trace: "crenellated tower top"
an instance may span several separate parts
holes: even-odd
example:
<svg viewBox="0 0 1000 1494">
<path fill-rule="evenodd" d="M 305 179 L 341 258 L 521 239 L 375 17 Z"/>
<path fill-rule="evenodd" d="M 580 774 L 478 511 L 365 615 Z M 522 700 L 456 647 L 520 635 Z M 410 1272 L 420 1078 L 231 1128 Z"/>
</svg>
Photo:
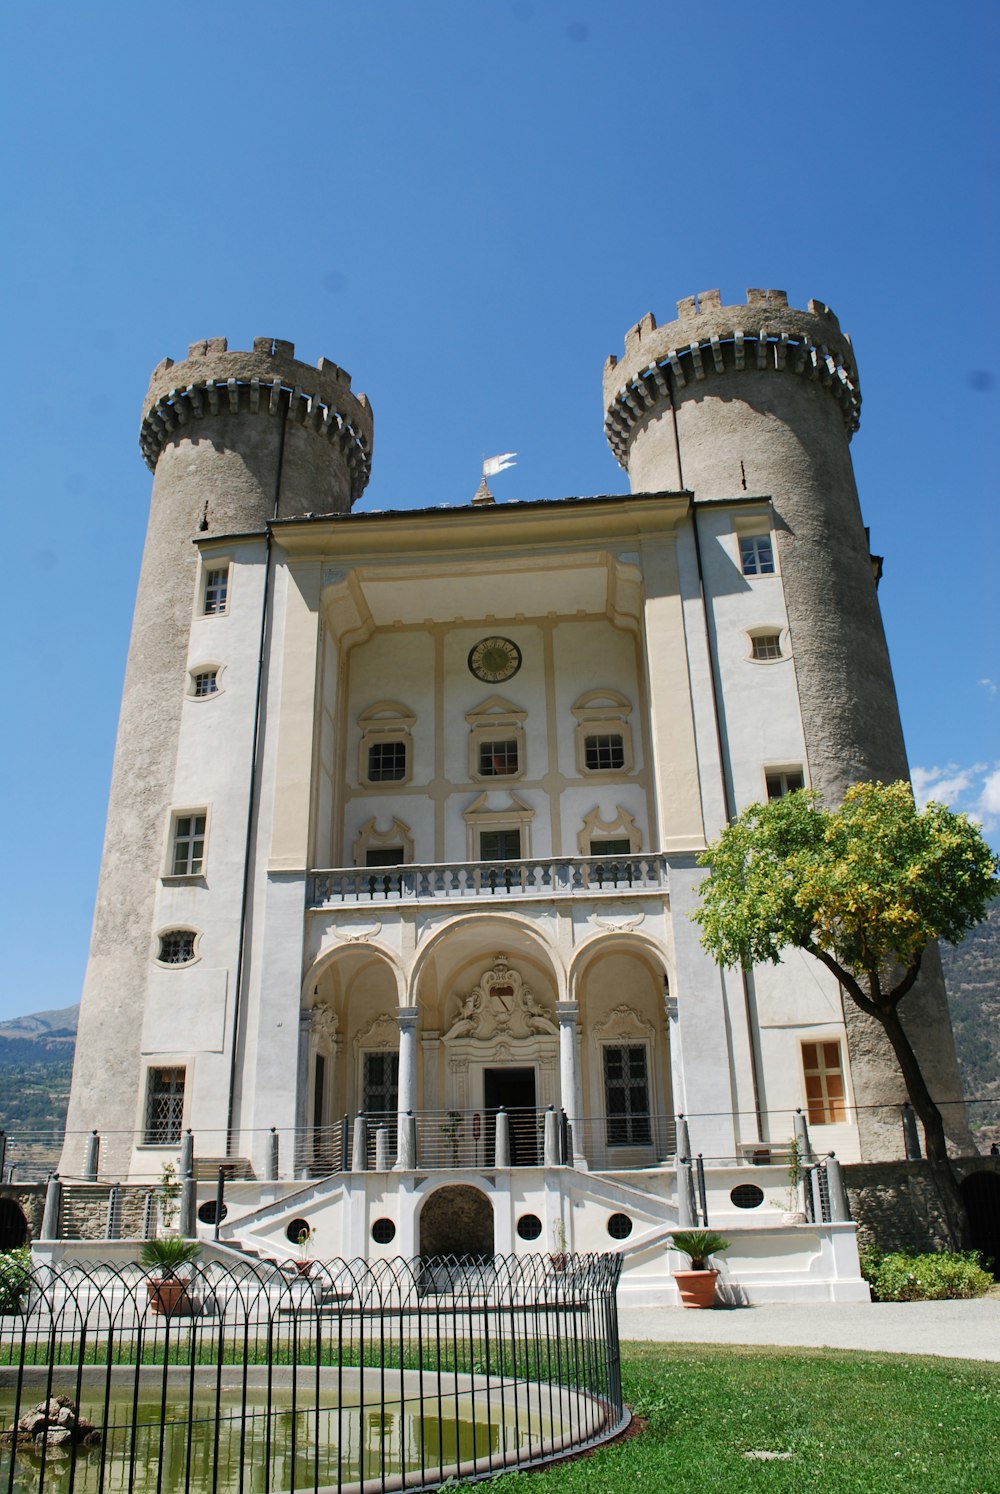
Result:
<svg viewBox="0 0 1000 1494">
<path fill-rule="evenodd" d="M 786 371 L 827 387 L 840 406 L 848 437 L 858 428 L 861 399 L 857 370 L 850 342 L 829 306 L 811 299 L 806 312 L 788 306 L 787 293 L 776 289 L 748 289 L 746 305 L 723 306 L 718 288 L 677 301 L 677 319 L 660 327 L 649 312 L 626 334 L 624 358 L 608 357 L 603 374 L 606 436 L 619 463 L 627 468 L 630 441 L 635 427 L 662 401 L 676 400 L 687 387 L 709 382 L 714 375 L 749 370 Z"/>
<path fill-rule="evenodd" d="M 352 393 L 349 373 L 324 357 L 314 367 L 294 357 L 294 343 L 268 337 L 254 339 L 251 351 L 229 351 L 226 338 L 213 338 L 190 344 L 187 358 L 178 364 L 166 357 L 154 369 L 145 401 L 139 439 L 143 458 L 153 471 L 167 442 L 184 429 L 191 435 L 198 422 L 208 416 L 249 415 L 273 418 L 287 411 L 288 420 L 330 442 L 338 450 L 349 471 L 352 503 L 362 495 L 370 477 L 373 434 L 373 413 L 365 395 Z"/>
</svg>

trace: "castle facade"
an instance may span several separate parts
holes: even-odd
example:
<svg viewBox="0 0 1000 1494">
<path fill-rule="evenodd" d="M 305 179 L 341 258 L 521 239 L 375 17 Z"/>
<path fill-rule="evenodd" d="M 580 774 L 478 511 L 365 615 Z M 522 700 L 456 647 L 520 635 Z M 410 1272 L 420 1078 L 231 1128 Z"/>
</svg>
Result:
<svg viewBox="0 0 1000 1494">
<path fill-rule="evenodd" d="M 861 403 L 853 349 L 826 305 L 792 309 L 781 291 L 749 291 L 746 305 L 723 306 L 717 291 L 683 301 L 667 326 L 644 316 L 603 371 L 607 434 L 631 491 L 605 496 L 497 504 L 485 488 L 469 506 L 352 513 L 371 471 L 373 412 L 336 364 L 304 365 L 288 343 L 260 338 L 247 353 L 210 339 L 153 371 L 140 442 L 155 479 L 127 673 L 62 1172 L 79 1176 L 88 1131 L 100 1131 L 102 1176 L 150 1180 L 186 1146 L 230 1176 L 222 1238 L 290 1254 L 304 1221 L 317 1255 L 483 1253 L 545 1248 L 622 1250 L 626 1291 L 671 1301 L 665 1238 L 674 1226 L 704 1218 L 734 1238 L 725 1269 L 750 1297 L 863 1296 L 852 1233 L 816 1169 L 802 1224 L 782 1223 L 785 1161 L 793 1135 L 815 1160 L 874 1161 L 901 1156 L 903 1083 L 878 1034 L 819 965 L 794 951 L 777 967 L 719 971 L 699 947 L 697 856 L 747 804 L 809 785 L 833 803 L 853 781 L 907 776 L 906 756 L 849 449 Z M 911 1029 L 937 1100 L 961 1098 L 941 974 L 931 967 L 911 1003 Z M 945 1105 L 956 1145 L 968 1144 L 960 1104 Z M 213 1234 L 211 1167 L 196 1197 Z"/>
</svg>

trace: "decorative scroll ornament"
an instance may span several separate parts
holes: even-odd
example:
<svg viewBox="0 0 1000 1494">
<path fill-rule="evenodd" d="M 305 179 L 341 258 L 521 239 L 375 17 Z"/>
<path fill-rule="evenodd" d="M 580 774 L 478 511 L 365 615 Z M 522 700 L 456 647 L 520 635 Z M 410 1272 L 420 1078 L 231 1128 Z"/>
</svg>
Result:
<svg viewBox="0 0 1000 1494">
<path fill-rule="evenodd" d="M 653 1038 L 655 1034 L 655 1026 L 631 1006 L 623 1004 L 615 1008 L 599 1023 L 593 1028 L 593 1036 L 597 1039 L 622 1038 Z"/>
<path fill-rule="evenodd" d="M 383 927 L 379 920 L 367 925 L 349 924 L 334 925 L 332 931 L 335 937 L 345 942 L 362 942 L 377 937 Z"/>
<path fill-rule="evenodd" d="M 478 984 L 462 1004 L 445 1039 L 470 1038 L 478 1040 L 491 1040 L 496 1037 L 523 1039 L 538 1035 L 557 1035 L 557 1027 L 538 1002 L 519 974 L 510 967 L 504 954 L 497 954 L 492 970 L 485 973 Z"/>
</svg>

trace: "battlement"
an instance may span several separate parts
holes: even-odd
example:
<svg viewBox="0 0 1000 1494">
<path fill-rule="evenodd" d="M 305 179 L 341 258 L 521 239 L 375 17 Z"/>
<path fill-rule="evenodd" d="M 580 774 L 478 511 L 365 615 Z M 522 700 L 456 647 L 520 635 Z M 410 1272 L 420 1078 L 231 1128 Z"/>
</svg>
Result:
<svg viewBox="0 0 1000 1494">
<path fill-rule="evenodd" d="M 154 368 L 144 405 L 140 433 L 140 450 L 152 471 L 166 442 L 181 425 L 215 415 L 271 415 L 287 414 L 287 418 L 338 444 L 351 468 L 353 499 L 361 495 L 370 475 L 373 428 L 372 411 L 365 394 L 352 392 L 350 375 L 331 360 L 321 357 L 315 367 L 295 358 L 294 342 L 269 337 L 254 338 L 251 351 L 229 350 L 227 339 L 219 336 L 190 343 L 186 359 L 177 363 L 167 356 Z"/>
<path fill-rule="evenodd" d="M 610 354 L 603 371 L 607 439 L 621 465 L 626 465 L 628 445 L 634 425 L 662 399 L 682 397 L 681 390 L 710 376 L 752 369 L 792 373 L 818 379 L 839 401 L 849 436 L 858 427 L 861 397 L 851 341 L 841 330 L 836 314 L 824 303 L 810 299 L 806 312 L 789 306 L 786 291 L 750 287 L 745 304 L 723 305 L 719 289 L 711 289 L 677 301 L 677 320 L 659 326 L 650 311 L 625 334 L 623 359 Z"/>
</svg>

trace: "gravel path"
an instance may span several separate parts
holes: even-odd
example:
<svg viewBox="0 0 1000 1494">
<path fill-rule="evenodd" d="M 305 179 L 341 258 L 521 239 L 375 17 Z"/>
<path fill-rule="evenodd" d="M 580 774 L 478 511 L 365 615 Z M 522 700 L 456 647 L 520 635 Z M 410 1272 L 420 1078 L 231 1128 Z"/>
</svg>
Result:
<svg viewBox="0 0 1000 1494">
<path fill-rule="evenodd" d="M 906 1303 L 820 1303 L 723 1308 L 704 1311 L 666 1307 L 619 1307 L 621 1339 L 739 1345 L 827 1347 L 1000 1361 L 1000 1295 L 972 1300 Z"/>
</svg>

